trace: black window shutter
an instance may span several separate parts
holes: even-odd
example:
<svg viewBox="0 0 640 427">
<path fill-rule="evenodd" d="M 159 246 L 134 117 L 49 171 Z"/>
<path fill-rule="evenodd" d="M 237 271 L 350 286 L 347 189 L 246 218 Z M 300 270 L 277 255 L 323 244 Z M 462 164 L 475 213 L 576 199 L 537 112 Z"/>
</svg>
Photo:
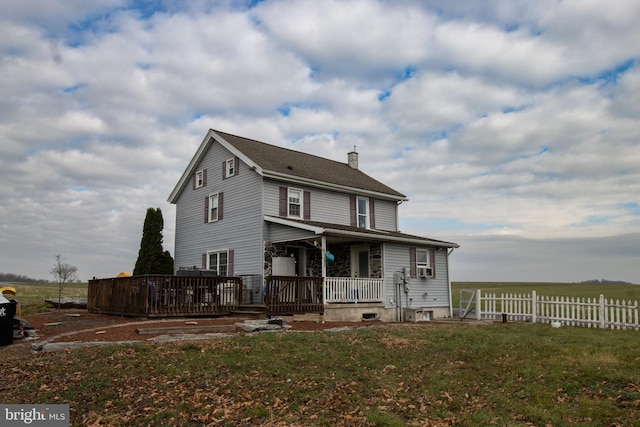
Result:
<svg viewBox="0 0 640 427">
<path fill-rule="evenodd" d="M 228 252 L 228 256 L 227 260 L 228 266 L 227 276 L 232 277 L 235 275 L 234 272 L 234 250 L 229 248 Z"/>
<path fill-rule="evenodd" d="M 223 192 L 219 192 L 218 195 L 218 220 L 222 220 L 223 218 Z"/>
<path fill-rule="evenodd" d="M 435 250 L 434 249 L 430 249 L 429 252 L 430 262 L 430 266 L 432 270 L 432 278 L 435 278 L 436 276 L 435 254 Z"/>
<path fill-rule="evenodd" d="M 206 224 L 209 220 L 209 196 L 205 196 L 205 202 L 204 217 L 204 221 Z"/>
<path fill-rule="evenodd" d="M 195 190 L 196 188 L 196 179 L 197 173 L 194 173 L 193 176 L 192 189 Z"/>
<path fill-rule="evenodd" d="M 311 219 L 310 210 L 310 192 L 308 191 L 304 191 L 303 193 L 304 207 L 304 218 L 305 220 L 309 220 Z"/>
<path fill-rule="evenodd" d="M 279 192 L 279 215 L 282 217 L 287 217 L 288 215 L 288 211 L 287 206 L 288 191 L 287 187 L 280 187 Z"/>
<path fill-rule="evenodd" d="M 236 156 L 234 159 L 234 173 L 235 175 L 239 175 L 239 157 Z"/>
<path fill-rule="evenodd" d="M 350 218 L 351 226 L 353 227 L 357 227 L 357 219 L 356 200 L 356 196 L 351 194 L 350 199 Z"/>
<path fill-rule="evenodd" d="M 204 169 L 203 172 L 203 186 L 204 188 L 207 184 L 207 169 Z"/>
<path fill-rule="evenodd" d="M 369 220 L 370 228 L 374 229 L 376 228 L 375 219 L 375 206 L 374 199 L 369 199 Z"/>
<path fill-rule="evenodd" d="M 202 255 L 202 269 L 206 269 L 207 267 L 207 255 L 208 254 L 204 253 Z"/>
<path fill-rule="evenodd" d="M 222 179 L 226 179 L 227 176 L 226 175 L 227 170 L 226 169 L 226 161 L 223 161 L 222 164 Z"/>
<path fill-rule="evenodd" d="M 417 277 L 416 253 L 416 248 L 412 247 L 411 249 L 410 247 L 410 274 L 411 278 L 413 278 Z"/>
</svg>

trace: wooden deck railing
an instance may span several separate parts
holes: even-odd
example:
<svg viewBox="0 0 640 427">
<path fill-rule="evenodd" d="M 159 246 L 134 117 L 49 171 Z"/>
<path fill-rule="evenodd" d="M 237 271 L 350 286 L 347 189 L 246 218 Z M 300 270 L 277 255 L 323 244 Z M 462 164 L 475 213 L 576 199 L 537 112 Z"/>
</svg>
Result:
<svg viewBox="0 0 640 427">
<path fill-rule="evenodd" d="M 277 314 L 308 313 L 323 313 L 323 307 L 322 294 L 323 278 L 317 277 L 276 276 L 271 276 L 266 279 L 265 294 L 265 303 L 268 315 Z"/>
<path fill-rule="evenodd" d="M 152 317 L 188 316 L 193 315 L 220 315 L 227 314 L 237 309 L 242 299 L 242 279 L 238 277 L 202 277 L 155 275 L 146 275 L 90 280 L 88 290 L 88 311 L 100 313 Z"/>
</svg>

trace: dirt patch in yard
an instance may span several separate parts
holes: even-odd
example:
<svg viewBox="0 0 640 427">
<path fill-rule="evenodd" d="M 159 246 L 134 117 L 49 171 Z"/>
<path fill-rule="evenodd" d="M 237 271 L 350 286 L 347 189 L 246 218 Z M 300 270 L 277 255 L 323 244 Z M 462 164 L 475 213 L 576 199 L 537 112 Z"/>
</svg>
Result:
<svg viewBox="0 0 640 427">
<path fill-rule="evenodd" d="M 233 333 L 241 334 L 246 332 L 240 328 L 232 327 L 237 323 L 245 322 L 246 318 L 234 317 L 208 318 L 184 318 L 150 319 L 90 313 L 86 310 L 70 309 L 62 309 L 23 317 L 33 329 L 27 331 L 30 337 L 21 339 L 15 339 L 12 345 L 0 347 L 0 356 L 6 360 L 17 357 L 23 357 L 32 354 L 32 344 L 44 341 L 55 343 L 70 342 L 92 342 L 147 341 L 166 333 L 162 332 L 154 333 L 158 329 L 183 328 L 186 332 L 190 329 L 209 329 L 213 333 L 217 331 L 228 334 Z M 289 323 L 292 331 L 317 331 L 343 327 L 357 327 L 380 326 L 381 322 L 331 322 L 298 321 Z M 145 329 L 143 334 L 139 333 L 139 329 Z M 153 328 L 152 334 L 147 332 Z M 185 335 L 180 333 L 173 335 Z"/>
</svg>

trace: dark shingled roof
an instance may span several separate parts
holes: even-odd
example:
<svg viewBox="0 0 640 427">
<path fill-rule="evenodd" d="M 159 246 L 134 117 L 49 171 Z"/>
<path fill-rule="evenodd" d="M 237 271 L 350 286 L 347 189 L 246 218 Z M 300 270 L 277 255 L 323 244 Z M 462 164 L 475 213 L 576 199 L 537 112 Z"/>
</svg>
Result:
<svg viewBox="0 0 640 427">
<path fill-rule="evenodd" d="M 405 195 L 385 185 L 357 169 L 353 169 L 346 163 L 342 163 L 328 159 L 268 144 L 258 141 L 218 131 L 212 130 L 253 161 L 264 170 L 302 178 L 308 179 L 390 195 L 399 198 L 406 199 Z"/>
</svg>

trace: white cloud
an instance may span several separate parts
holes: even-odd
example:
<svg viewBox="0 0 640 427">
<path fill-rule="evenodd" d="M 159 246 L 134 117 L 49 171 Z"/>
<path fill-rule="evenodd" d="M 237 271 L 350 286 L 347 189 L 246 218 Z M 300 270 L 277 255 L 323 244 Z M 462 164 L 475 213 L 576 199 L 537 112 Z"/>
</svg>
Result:
<svg viewBox="0 0 640 427">
<path fill-rule="evenodd" d="M 631 280 L 636 263 L 616 251 L 597 255 L 580 252 L 581 241 L 610 248 L 610 242 L 633 244 L 619 235 L 640 233 L 639 192 L 640 71 L 638 47 L 640 8 L 635 2 L 555 1 L 422 2 L 269 0 L 256 3 L 198 1 L 184 7 L 176 2 L 159 2 L 161 11 L 141 2 L 142 11 L 126 1 L 6 1 L 0 5 L 0 179 L 0 270 L 46 278 L 55 253 L 80 267 L 81 277 L 105 276 L 133 268 L 147 206 L 163 208 L 166 247 L 173 252 L 174 210 L 165 201 L 209 127 L 342 161 L 356 145 L 362 170 L 409 196 L 410 202 L 402 205 L 403 230 L 460 242 L 452 267 L 466 280 L 517 277 L 536 279 L 536 270 L 527 263 L 531 251 L 544 252 L 547 238 L 558 268 L 548 269 L 548 280 L 581 280 L 599 276 Z M 576 272 L 581 259 L 602 267 L 601 274 Z M 515 246 L 527 255 L 505 265 L 499 256 L 513 256 Z"/>
</svg>

